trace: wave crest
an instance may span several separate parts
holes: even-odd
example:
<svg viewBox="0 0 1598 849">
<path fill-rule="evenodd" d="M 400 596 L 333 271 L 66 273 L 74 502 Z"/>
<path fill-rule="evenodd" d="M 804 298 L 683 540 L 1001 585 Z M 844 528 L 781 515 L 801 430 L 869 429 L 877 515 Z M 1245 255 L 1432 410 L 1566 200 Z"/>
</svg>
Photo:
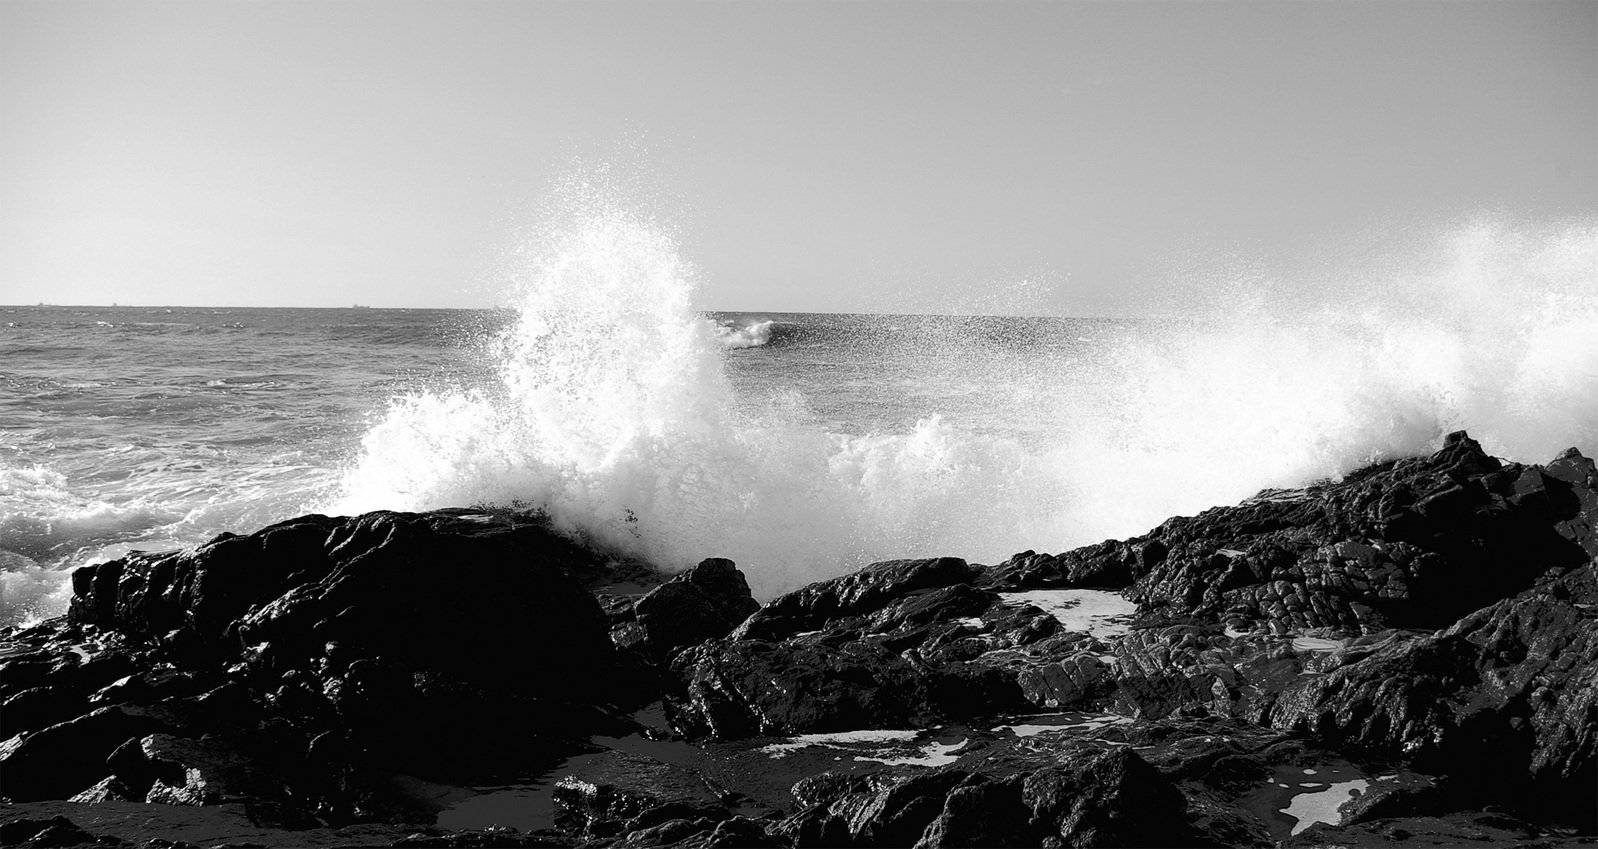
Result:
<svg viewBox="0 0 1598 849">
<path fill-rule="evenodd" d="M 765 346 L 771 342 L 773 329 L 777 323 L 772 320 L 754 321 L 744 326 L 721 324 L 716 325 L 717 339 L 721 347 L 727 349 L 739 349 Z"/>
</svg>

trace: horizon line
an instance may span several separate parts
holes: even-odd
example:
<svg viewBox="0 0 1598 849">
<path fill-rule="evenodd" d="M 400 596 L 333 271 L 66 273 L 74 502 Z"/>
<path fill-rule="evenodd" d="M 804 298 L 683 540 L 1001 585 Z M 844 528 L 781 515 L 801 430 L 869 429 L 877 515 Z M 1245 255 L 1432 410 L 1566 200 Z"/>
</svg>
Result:
<svg viewBox="0 0 1598 849">
<path fill-rule="evenodd" d="M 146 309 L 223 310 L 315 310 L 338 311 L 367 310 L 390 311 L 501 311 L 516 312 L 517 308 L 505 305 L 474 307 L 450 306 L 383 306 L 360 304 L 348 306 L 294 306 L 162 304 L 63 304 L 40 302 L 32 304 L 0 304 L 0 310 L 35 309 Z M 784 315 L 909 316 L 956 318 L 998 318 L 1135 320 L 1161 317 L 1157 312 L 1139 315 L 1119 314 L 1038 314 L 846 311 L 765 309 L 760 310 L 708 308 L 695 311 L 702 314 Z"/>
</svg>

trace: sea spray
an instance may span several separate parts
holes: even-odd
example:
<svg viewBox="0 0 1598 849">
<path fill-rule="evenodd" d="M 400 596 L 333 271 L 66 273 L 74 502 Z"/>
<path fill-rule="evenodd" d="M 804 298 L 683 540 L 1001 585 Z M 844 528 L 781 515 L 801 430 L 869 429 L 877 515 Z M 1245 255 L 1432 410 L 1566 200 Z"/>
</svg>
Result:
<svg viewBox="0 0 1598 849">
<path fill-rule="evenodd" d="M 732 390 L 725 331 L 695 312 L 695 280 L 672 240 L 639 219 L 615 213 L 582 218 L 541 242 L 544 251 L 529 256 L 520 292 L 520 320 L 497 342 L 498 381 L 468 392 L 416 393 L 399 399 L 368 436 L 337 509 L 422 508 L 483 502 L 537 504 L 568 530 L 675 569 L 712 555 L 737 559 L 763 597 L 878 559 L 951 554 L 990 563 L 1025 548 L 1052 550 L 1143 531 L 1167 517 L 1238 500 L 1269 486 L 1295 486 L 1381 459 L 1427 452 L 1449 430 L 1468 426 L 1495 452 L 1521 461 L 1546 461 L 1562 447 L 1593 441 L 1598 357 L 1592 230 L 1531 237 L 1489 227 L 1463 231 L 1421 272 L 1284 296 L 1289 287 L 1242 290 L 1205 314 L 1111 325 L 1066 344 L 1024 345 L 988 334 L 994 324 L 961 319 L 923 320 L 908 334 L 892 323 L 855 355 L 881 372 L 878 383 L 904 380 L 935 389 L 936 403 L 897 427 L 839 428 L 817 413 L 827 400 L 780 388 Z"/>
<path fill-rule="evenodd" d="M 677 569 L 711 555 L 732 557 L 745 568 L 757 593 L 766 596 L 853 568 L 871 559 L 959 551 L 997 552 L 1017 538 L 1058 538 L 1061 528 L 1034 526 L 1067 515 L 1050 496 L 1052 470 L 1036 466 L 1013 439 L 976 439 L 932 414 L 905 433 L 837 434 L 822 428 L 801 399 L 780 393 L 741 399 L 728 383 L 714 324 L 694 310 L 695 279 L 670 238 L 645 222 L 618 212 L 584 217 L 540 241 L 542 252 L 529 256 L 519 292 L 519 320 L 493 346 L 501 360 L 496 384 L 465 391 L 415 393 L 398 399 L 367 436 L 335 512 L 383 508 L 417 509 L 484 502 L 536 504 L 561 526 L 610 547 Z"/>
<path fill-rule="evenodd" d="M 1598 442 L 1598 229 L 1590 224 L 1532 230 L 1486 218 L 1406 246 L 1407 252 L 1368 262 L 1361 269 L 1329 268 L 1296 280 L 1257 280 L 1248 288 L 1216 285 L 1205 310 L 1117 339 L 1099 365 L 1110 389 L 1070 419 L 1060 444 L 1073 480 L 1090 482 L 1076 503 L 1080 526 L 1130 533 L 1127 519 L 1185 513 L 1246 497 L 1264 486 L 1296 486 L 1380 460 L 1428 452 L 1451 430 L 1467 429 L 1495 454 L 1520 462 L 1545 462 L 1572 444 L 1590 451 Z"/>
</svg>

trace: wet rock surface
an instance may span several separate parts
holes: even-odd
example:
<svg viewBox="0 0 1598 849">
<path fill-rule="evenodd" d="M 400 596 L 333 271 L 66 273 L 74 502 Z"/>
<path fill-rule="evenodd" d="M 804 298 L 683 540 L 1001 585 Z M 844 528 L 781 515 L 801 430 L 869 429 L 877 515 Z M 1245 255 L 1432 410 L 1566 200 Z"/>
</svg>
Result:
<svg viewBox="0 0 1598 849">
<path fill-rule="evenodd" d="M 1593 801 L 1598 775 L 1598 470 L 1574 450 L 1543 466 L 1504 464 L 1458 433 L 1431 456 L 1383 463 L 1332 481 L 1170 520 L 1145 535 L 1053 555 L 1026 552 L 991 567 L 951 558 L 881 562 L 758 605 L 734 563 L 713 557 L 674 577 L 595 551 L 554 532 L 538 515 L 476 510 L 304 517 L 181 552 L 132 555 L 77 571 L 67 617 L 0 633 L 0 841 L 8 845 L 130 845 L 747 846 L 956 846 L 1591 845 L 1598 837 Z"/>
</svg>

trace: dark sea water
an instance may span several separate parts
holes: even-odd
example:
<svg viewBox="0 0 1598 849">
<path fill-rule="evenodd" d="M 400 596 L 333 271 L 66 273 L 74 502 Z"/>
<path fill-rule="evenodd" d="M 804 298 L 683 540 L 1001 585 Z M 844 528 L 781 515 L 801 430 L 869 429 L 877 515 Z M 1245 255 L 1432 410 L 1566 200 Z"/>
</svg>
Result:
<svg viewBox="0 0 1598 849">
<path fill-rule="evenodd" d="M 1374 289 L 1378 296 L 1253 299 L 1202 314 L 1115 319 L 702 312 L 695 279 L 669 240 L 644 226 L 607 219 L 572 228 L 508 285 L 507 308 L 491 310 L 279 309 L 0 306 L 0 552 L 6 623 L 59 612 L 64 603 L 64 569 L 138 549 L 171 549 L 301 514 L 482 504 L 538 505 L 569 530 L 675 569 L 714 555 L 736 559 L 763 597 L 882 558 L 950 554 L 991 563 L 1023 549 L 1052 550 L 1142 532 L 1167 517 L 1344 472 L 1372 460 L 1430 450 L 1447 431 L 1466 427 L 1494 454 L 1542 462 L 1569 445 L 1598 449 L 1598 239 L 1586 231 L 1532 242 L 1478 233 L 1475 253 Z"/>
</svg>

